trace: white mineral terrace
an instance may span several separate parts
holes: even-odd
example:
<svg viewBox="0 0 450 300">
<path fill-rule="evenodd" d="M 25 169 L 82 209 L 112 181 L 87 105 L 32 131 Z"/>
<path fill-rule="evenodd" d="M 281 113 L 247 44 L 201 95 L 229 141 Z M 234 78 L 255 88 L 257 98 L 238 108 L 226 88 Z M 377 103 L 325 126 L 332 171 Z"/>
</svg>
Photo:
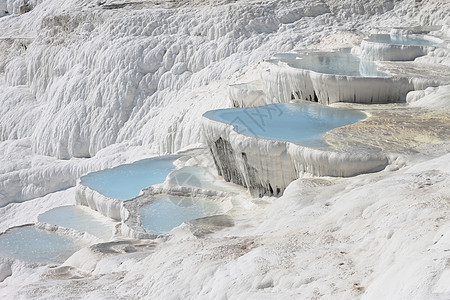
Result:
<svg viewBox="0 0 450 300">
<path fill-rule="evenodd" d="M 121 222 L 120 235 L 137 238 L 154 238 L 171 230 L 184 222 L 219 214 L 228 211 L 219 202 L 224 202 L 223 197 L 228 196 L 229 192 L 234 193 L 239 190 L 229 184 L 221 182 L 219 178 L 206 168 L 198 166 L 188 166 L 177 169 L 174 164 L 183 164 L 191 157 L 187 155 L 173 155 L 147 159 L 84 175 L 79 181 L 75 193 L 75 200 L 78 205 L 85 206 L 116 222 Z M 75 214 L 86 219 L 83 223 L 95 221 L 85 217 L 80 211 L 74 211 L 74 207 L 66 207 L 61 213 L 64 219 L 58 219 L 54 212 L 50 211 L 39 216 L 39 221 L 69 227 L 90 232 L 94 235 L 105 237 L 105 230 L 100 229 L 95 232 L 75 221 L 71 222 L 67 219 Z M 165 201 L 172 198 L 177 199 L 187 199 L 182 201 Z M 188 199 L 194 200 L 188 205 Z M 154 211 L 154 205 L 159 209 Z M 159 194 L 166 194 L 165 198 Z M 141 211 L 145 212 L 143 218 Z"/>
<path fill-rule="evenodd" d="M 252 195 L 261 197 L 265 195 L 272 195 L 281 196 L 288 185 L 294 180 L 306 173 L 317 176 L 338 176 L 343 177 L 352 176 L 366 172 L 378 171 L 385 167 L 388 161 L 384 154 L 367 150 L 363 151 L 355 149 L 351 151 L 336 151 L 332 149 L 313 148 L 286 141 L 279 141 L 261 138 L 255 135 L 249 136 L 235 130 L 237 125 L 242 127 L 241 123 L 233 122 L 227 123 L 214 120 L 204 116 L 202 120 L 202 126 L 207 143 L 211 150 L 219 173 L 228 181 L 247 187 Z M 284 130 L 280 125 L 279 130 Z"/>
<path fill-rule="evenodd" d="M 131 164 L 126 164 L 113 168 L 91 173 L 81 177 L 77 185 L 76 194 L 76 204 L 87 206 L 107 217 L 117 220 L 121 220 L 122 201 L 132 199 L 140 195 L 143 189 L 154 184 L 163 183 L 170 172 L 175 169 L 174 162 L 179 156 L 164 156 L 137 161 Z"/>
<path fill-rule="evenodd" d="M 408 92 L 418 89 L 423 89 L 430 86 L 435 86 L 449 82 L 448 78 L 443 81 L 429 77 L 428 79 L 414 80 L 414 76 L 402 73 L 402 66 L 396 66 L 400 69 L 395 76 L 377 70 L 378 66 L 374 62 L 364 61 L 349 53 L 341 53 L 337 52 L 327 53 L 292 54 L 287 60 L 284 56 L 280 59 L 270 60 L 261 65 L 261 81 L 266 103 L 287 103 L 293 100 L 306 100 L 328 105 L 337 102 L 343 102 L 373 104 L 381 103 L 404 102 Z M 235 100 L 236 103 L 252 103 L 241 100 Z M 447 70 L 447 77 L 450 75 L 450 70 Z M 317 62 L 315 68 L 313 62 Z"/>
<path fill-rule="evenodd" d="M 435 300 L 450 299 L 450 0 L 297 0 L 220 0 L 134 1 L 112 0 L 0 0 L 0 300 L 32 299 L 349 299 L 377 300 L 392 299 Z"/>
<path fill-rule="evenodd" d="M 443 42 L 441 39 L 431 36 L 384 34 L 374 34 L 363 40 L 361 43 L 360 49 L 354 49 L 353 53 L 359 53 L 362 59 L 377 61 L 411 61 L 418 57 L 423 56 L 434 50 L 437 46 Z"/>
</svg>

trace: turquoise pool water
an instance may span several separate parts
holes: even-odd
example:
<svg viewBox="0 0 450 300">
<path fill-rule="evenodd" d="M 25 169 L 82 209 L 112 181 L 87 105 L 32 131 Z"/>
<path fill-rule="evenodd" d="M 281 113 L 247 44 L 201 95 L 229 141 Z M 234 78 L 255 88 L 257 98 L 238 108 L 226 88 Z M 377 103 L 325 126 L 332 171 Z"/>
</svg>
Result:
<svg viewBox="0 0 450 300">
<path fill-rule="evenodd" d="M 32 226 L 25 226 L 27 227 L 14 228 L 9 230 L 0 236 L 0 255 L 6 257 L 18 259 L 29 262 L 44 263 L 62 263 L 75 252 L 79 250 L 82 245 L 71 238 L 48 232 L 39 230 Z"/>
<path fill-rule="evenodd" d="M 192 187 L 196 187 L 204 189 L 228 192 L 237 192 L 241 191 L 241 187 L 228 182 L 225 182 L 222 178 L 218 177 L 217 171 L 209 168 L 197 166 L 188 166 L 174 171 L 170 174 L 169 183 L 175 185 Z"/>
<path fill-rule="evenodd" d="M 213 202 L 201 199 L 186 197 L 162 196 L 157 198 L 154 202 L 144 206 L 140 209 L 141 221 L 141 226 L 148 232 L 158 234 L 167 232 L 187 221 L 213 215 L 220 213 L 220 206 Z"/>
<path fill-rule="evenodd" d="M 422 38 L 414 36 L 391 35 L 387 34 L 375 34 L 368 37 L 367 40 L 371 42 L 374 42 L 388 44 L 406 45 L 421 46 L 432 46 L 436 44 L 436 42 Z"/>
<path fill-rule="evenodd" d="M 175 169 L 173 162 L 181 156 L 166 156 L 142 160 L 131 164 L 122 165 L 117 167 L 96 172 L 91 173 L 80 178 L 82 184 L 106 196 L 122 200 L 126 200 L 131 199 L 139 195 L 140 191 L 145 188 L 155 184 L 163 183 L 169 173 Z"/>
<path fill-rule="evenodd" d="M 301 145 L 313 147 L 319 147 L 325 145 L 322 139 L 324 133 L 335 128 L 358 122 L 366 118 L 365 114 L 359 111 L 344 109 L 339 109 L 316 104 L 306 104 L 273 104 L 259 107 L 237 108 L 215 110 L 206 112 L 204 116 L 213 120 L 233 125 L 235 130 L 239 133 L 252 137 L 262 138 L 274 140 L 288 141 Z"/>
<path fill-rule="evenodd" d="M 113 230 L 112 226 L 108 226 L 104 221 L 105 217 L 96 212 L 87 212 L 89 208 L 77 206 L 62 206 L 50 210 L 38 216 L 38 221 L 74 229 L 83 232 L 87 232 L 101 239 L 108 240 L 113 236 Z"/>
<path fill-rule="evenodd" d="M 274 60 L 268 60 L 271 62 L 283 62 L 292 67 L 300 69 L 311 70 L 319 73 L 339 75 L 361 77 L 385 77 L 388 75 L 377 70 L 377 66 L 374 62 L 361 60 L 357 57 L 346 51 L 341 52 L 314 52 L 303 54 L 282 53 L 276 54 Z"/>
</svg>

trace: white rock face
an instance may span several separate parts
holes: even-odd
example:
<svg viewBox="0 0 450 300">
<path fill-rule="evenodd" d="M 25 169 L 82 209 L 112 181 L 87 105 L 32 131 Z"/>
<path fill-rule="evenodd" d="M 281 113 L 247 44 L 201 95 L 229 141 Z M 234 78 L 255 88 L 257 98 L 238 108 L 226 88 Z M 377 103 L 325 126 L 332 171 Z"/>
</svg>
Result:
<svg viewBox="0 0 450 300">
<path fill-rule="evenodd" d="M 7 166 L 4 180 L 0 181 L 0 201 L 4 203 L 25 200 L 74 185 L 80 174 L 98 169 L 93 167 L 96 163 L 78 166 L 80 161 L 56 161 L 50 157 L 61 159 L 92 157 L 105 147 L 122 144 L 122 148 L 141 146 L 152 154 L 170 153 L 201 140 L 202 135 L 198 128 L 198 121 L 204 111 L 231 106 L 225 91 L 232 73 L 249 64 L 260 61 L 275 53 L 289 51 L 313 44 L 332 31 L 334 24 L 351 24 L 344 28 L 371 28 L 370 16 L 376 15 L 373 20 L 376 25 L 382 18 L 386 26 L 400 22 L 390 16 L 401 14 L 410 8 L 408 3 L 361 1 L 347 1 L 345 5 L 338 1 L 319 2 L 303 1 L 275 1 L 267 3 L 254 3 L 243 1 L 232 4 L 218 4 L 206 7 L 200 2 L 195 8 L 181 2 L 181 7 L 165 8 L 175 4 L 146 2 L 140 6 L 130 5 L 119 9 L 104 9 L 95 2 L 66 0 L 56 5 L 54 1 L 32 2 L 33 10 L 20 16 L 4 16 L 0 20 L 0 71 L 0 139 L 11 154 L 1 157 L 0 167 Z M 418 10 L 418 16 L 426 15 L 430 18 L 420 23 L 432 24 L 442 12 L 428 12 L 431 2 Z M 7 1 L 9 11 L 16 14 L 23 1 Z M 48 174 L 58 176 L 59 171 L 63 173 L 59 180 L 47 180 Z M 19 143 L 15 143 L 17 139 L 27 142 L 27 150 Z M 23 165 L 43 166 L 39 171 Z M 24 161 L 18 153 L 25 151 L 27 157 Z M 114 166 L 105 159 L 103 167 Z M 18 158 L 10 164 L 11 156 Z M 59 170 L 52 171 L 55 165 Z M 63 171 L 61 165 L 67 165 Z"/>
<path fill-rule="evenodd" d="M 382 153 L 355 153 L 316 149 L 301 146 L 293 143 L 255 138 L 246 136 L 235 131 L 232 125 L 219 122 L 203 117 L 202 128 L 208 145 L 213 155 L 219 174 L 223 176 L 226 181 L 230 181 L 248 188 L 253 196 L 260 197 L 267 195 L 282 195 L 286 187 L 294 180 L 305 174 L 320 176 L 336 176 L 343 177 L 352 176 L 366 172 L 379 171 L 387 165 L 388 160 Z"/>
<path fill-rule="evenodd" d="M 407 97 L 407 101 L 411 107 L 421 107 L 434 110 L 439 110 L 446 109 L 450 107 L 450 100 L 448 97 L 450 93 L 450 85 L 444 85 L 446 86 L 432 87 L 428 88 L 425 90 L 417 91 L 409 93 Z"/>
<path fill-rule="evenodd" d="M 261 74 L 263 89 L 266 99 L 267 104 L 274 103 L 287 103 L 292 100 L 298 99 L 318 102 L 324 104 L 331 104 L 337 102 L 343 102 L 364 103 L 368 104 L 398 102 L 405 99 L 407 93 L 413 89 L 413 85 L 407 78 L 369 78 L 318 73 L 310 70 L 298 69 L 283 65 L 268 63 L 263 63 Z"/>
<path fill-rule="evenodd" d="M 207 298 L 225 295 L 230 298 L 249 297 L 271 297 L 275 293 L 283 297 L 298 295 L 312 298 L 319 290 L 323 297 L 353 299 L 412 298 L 445 299 L 448 294 L 448 246 L 448 199 L 450 170 L 448 165 L 449 153 L 433 159 L 422 157 L 419 161 L 407 160 L 405 166 L 396 172 L 386 171 L 349 178 L 302 178 L 290 184 L 281 198 L 266 198 L 262 201 L 234 198 L 235 205 L 242 205 L 234 227 L 213 234 L 207 239 L 194 238 L 185 227 L 178 228 L 171 240 L 157 242 L 157 247 L 142 253 L 111 251 L 107 253 L 82 250 L 67 260 L 65 266 L 79 270 L 77 280 L 63 275 L 50 277 L 47 270 L 36 269 L 30 276 L 30 269 L 13 268 L 13 274 L 0 285 L 0 297 L 7 299 L 19 298 L 24 295 L 55 297 L 99 297 L 97 290 L 102 287 L 101 299 L 133 296 L 163 298 L 174 296 L 203 295 Z M 118 249 L 114 242 L 103 246 L 111 250 Z M 191 271 L 195 268 L 195 277 Z"/>
<path fill-rule="evenodd" d="M 51 208 L 75 203 L 75 189 L 54 192 L 74 185 L 81 174 L 159 154 L 168 153 L 201 141 L 200 118 L 204 111 L 232 106 L 225 91 L 244 66 L 255 64 L 275 53 L 311 47 L 335 34 L 376 31 L 380 26 L 444 25 L 443 35 L 449 36 L 448 15 L 450 3 L 442 0 L 404 1 L 382 0 L 268 1 L 264 2 L 192 1 L 127 3 L 68 0 L 30 1 L 34 10 L 18 16 L 22 0 L 0 0 L 0 205 L 9 204 L 0 208 L 0 231 L 37 220 L 37 215 Z M 0 261 L 1 277 L 8 276 L 0 284 L 0 299 L 44 298 L 49 299 L 73 298 L 96 299 L 139 298 L 239 298 L 289 298 L 372 299 L 449 298 L 448 241 L 449 150 L 448 145 L 440 144 L 424 149 L 425 156 L 409 156 L 398 171 L 361 175 L 351 178 L 301 178 L 290 184 L 281 198 L 252 199 L 244 193 L 232 197 L 235 226 L 198 239 L 184 225 L 174 230 L 171 240 L 159 240 L 143 252 L 135 253 L 127 245 L 118 250 L 119 241 L 106 248 L 109 254 L 79 251 L 61 268 L 36 267 L 17 262 L 4 266 Z M 436 105 L 445 108 L 446 87 L 432 97 L 411 97 L 418 106 Z M 449 65 L 448 54 L 436 50 L 418 60 Z M 5 4 L 10 15 L 1 14 Z"/>
<path fill-rule="evenodd" d="M 18 16 L 8 16 L 0 18 L 0 27 L 4 29 L 0 37 L 0 148 L 7 149 L 1 157 L 0 203 L 26 200 L 75 185 L 76 179 L 86 172 L 113 166 L 110 157 L 102 162 L 77 160 L 56 160 L 51 157 L 62 159 L 92 157 L 109 145 L 122 145 L 122 150 L 140 145 L 152 154 L 170 153 L 201 140 L 202 136 L 198 128 L 198 120 L 205 111 L 230 106 L 225 93 L 228 81 L 213 81 L 226 78 L 247 64 L 257 61 L 279 51 L 288 51 L 317 41 L 326 29 L 325 25 L 332 17 L 326 3 L 306 2 L 285 3 L 277 1 L 267 4 L 241 2 L 234 4 L 166 9 L 147 1 L 142 8 L 131 7 L 109 10 L 88 1 L 83 2 L 67 0 L 58 2 L 46 1 L 37 3 L 31 12 Z M 8 10 L 17 14 L 22 1 L 8 1 Z M 314 19 L 318 26 L 309 26 Z M 302 32 L 296 32 L 299 27 L 304 28 Z"/>
<path fill-rule="evenodd" d="M 418 57 L 423 56 L 427 54 L 434 49 L 434 47 L 424 46 L 400 45 L 392 45 L 381 43 L 377 43 L 365 40 L 361 41 L 361 48 L 360 52 L 361 58 L 368 60 L 381 61 L 409 61 L 413 60 Z"/>
<path fill-rule="evenodd" d="M 443 65 L 450 66 L 450 50 L 447 48 L 437 48 L 433 51 L 430 51 L 427 56 L 425 56 L 419 57 L 415 59 L 415 62 L 421 63 L 436 64 L 441 64 Z"/>
<path fill-rule="evenodd" d="M 328 12 L 328 8 L 324 3 L 301 5 L 296 3 L 298 12 L 293 14 L 284 7 L 274 2 L 267 7 L 260 4 L 243 3 L 236 5 L 175 9 L 159 9 L 135 10 L 128 18 L 122 18 L 122 10 L 106 10 L 99 7 L 88 8 L 87 4 L 76 4 L 81 11 L 68 13 L 63 8 L 74 4 L 68 0 L 50 16 L 38 17 L 39 13 L 51 6 L 51 1 L 39 5 L 29 14 L 38 19 L 40 30 L 27 47 L 25 55 L 9 61 L 5 67 L 4 85 L 16 89 L 25 84 L 30 99 L 16 96 L 7 101 L 6 95 L 0 99 L 4 104 L 2 112 L 16 111 L 18 107 L 28 106 L 27 130 L 17 131 L 23 124 L 11 124 L 11 120 L 2 113 L 0 120 L 3 140 L 19 137 L 31 137 L 33 152 L 65 159 L 72 157 L 91 157 L 101 149 L 114 143 L 135 138 L 152 147 L 157 152 L 165 153 L 174 151 L 197 141 L 200 135 L 188 121 L 208 109 L 208 105 L 190 100 L 189 89 L 206 84 L 219 77 L 228 76 L 248 63 L 268 55 L 283 31 L 286 36 L 293 30 L 283 23 L 306 23 L 305 17 L 321 15 Z M 170 107 L 175 100 L 178 108 L 171 111 L 170 117 L 160 109 Z M 266 36 L 271 36 L 274 42 L 261 45 Z M 166 139 L 170 139 L 160 147 L 152 142 Z M 259 48 L 261 53 L 255 55 L 248 52 Z M 291 43 L 280 48 L 289 49 L 296 45 Z M 177 93 L 182 87 L 187 87 L 183 93 Z M 214 99 L 214 106 L 220 105 L 218 99 Z M 298 37 L 291 40 L 304 42 Z M 180 133 L 177 126 L 184 129 Z"/>
<path fill-rule="evenodd" d="M 390 30 L 390 34 L 393 39 L 392 43 L 384 43 L 376 40 L 371 40 L 370 37 L 362 40 L 360 46 L 353 47 L 351 51 L 357 53 L 363 59 L 371 61 L 411 61 L 419 57 L 424 56 L 436 51 L 446 50 L 445 44 L 443 40 L 435 36 L 429 34 L 430 30 L 426 27 L 417 26 L 419 27 L 412 27 L 409 29 L 402 28 Z M 426 41 L 430 42 L 429 45 L 419 45 Z M 441 31 L 435 33 L 440 36 L 445 34 Z M 417 38 L 422 39 L 418 41 L 413 41 Z M 413 40 L 408 40 L 410 38 Z"/>
</svg>

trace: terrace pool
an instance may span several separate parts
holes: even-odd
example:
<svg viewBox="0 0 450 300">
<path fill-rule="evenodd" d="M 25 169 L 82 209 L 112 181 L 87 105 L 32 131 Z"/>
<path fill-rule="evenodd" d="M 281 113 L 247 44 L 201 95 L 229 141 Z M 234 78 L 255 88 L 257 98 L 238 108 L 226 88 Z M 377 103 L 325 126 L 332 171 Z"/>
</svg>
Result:
<svg viewBox="0 0 450 300">
<path fill-rule="evenodd" d="M 155 184 L 163 183 L 169 173 L 175 169 L 173 162 L 181 156 L 166 156 L 141 160 L 131 164 L 121 165 L 117 167 L 96 172 L 80 177 L 81 184 L 99 192 L 105 196 L 121 200 L 126 200 L 131 199 L 139 195 L 141 190 Z"/>
<path fill-rule="evenodd" d="M 40 263 L 62 263 L 75 252 L 82 248 L 82 243 L 74 240 L 72 238 L 37 229 L 33 226 L 27 226 L 23 227 L 13 228 L 0 235 L 0 255 L 5 257 L 19 259 L 27 262 Z"/>
<path fill-rule="evenodd" d="M 83 232 L 87 232 L 103 240 L 109 240 L 113 235 L 114 226 L 112 222 L 108 223 L 107 218 L 97 212 L 93 211 L 89 208 L 75 205 L 71 206 L 63 206 L 52 209 L 38 216 L 38 221 L 74 229 Z"/>
<path fill-rule="evenodd" d="M 423 38 L 415 36 L 403 35 L 378 34 L 373 34 L 367 38 L 367 41 L 371 42 L 388 44 L 395 45 L 400 45 L 421 46 L 432 46 L 436 45 L 436 42 Z"/>
<path fill-rule="evenodd" d="M 361 60 L 357 57 L 346 51 L 341 52 L 315 52 L 298 54 L 284 53 L 276 54 L 274 60 L 268 60 L 271 62 L 283 62 L 291 67 L 300 69 L 311 70 L 319 73 L 348 76 L 361 77 L 387 77 L 387 74 L 377 70 L 377 65 L 370 61 Z"/>
<path fill-rule="evenodd" d="M 233 125 L 236 132 L 252 137 L 293 142 L 300 145 L 312 147 L 320 147 L 325 145 L 322 139 L 323 134 L 332 129 L 355 123 L 361 121 L 367 117 L 364 113 L 354 110 L 333 108 L 317 104 L 310 104 L 303 103 L 299 104 L 274 104 L 263 106 L 255 107 L 224 109 L 215 110 L 206 112 L 203 116 L 216 121 Z"/>
<path fill-rule="evenodd" d="M 168 196 L 158 196 L 155 201 L 149 204 L 144 206 L 140 209 L 141 221 L 141 226 L 149 233 L 159 234 L 167 232 L 187 221 L 204 217 L 215 215 L 221 213 L 220 206 L 215 202 L 197 198 Z"/>
</svg>

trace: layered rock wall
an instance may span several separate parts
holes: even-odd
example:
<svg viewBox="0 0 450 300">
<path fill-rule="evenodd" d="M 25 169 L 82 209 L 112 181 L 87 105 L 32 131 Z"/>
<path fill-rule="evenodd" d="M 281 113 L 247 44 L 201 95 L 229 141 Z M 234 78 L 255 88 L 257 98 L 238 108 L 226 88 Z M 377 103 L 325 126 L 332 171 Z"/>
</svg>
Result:
<svg viewBox="0 0 450 300">
<path fill-rule="evenodd" d="M 222 123 L 203 117 L 202 125 L 205 138 L 213 156 L 219 175 L 223 176 L 225 180 L 247 187 L 252 195 L 260 197 L 267 195 L 281 196 L 289 183 L 305 174 L 320 176 L 340 176 L 345 177 L 383 169 L 388 163 L 387 158 L 381 153 L 340 152 L 331 150 L 308 148 L 289 142 L 269 140 L 246 136 L 235 131 L 232 125 Z"/>
<path fill-rule="evenodd" d="M 267 62 L 262 65 L 262 70 L 261 75 L 263 90 L 266 96 L 266 103 L 286 103 L 296 99 L 307 100 L 324 104 L 331 104 L 337 102 L 342 102 L 363 103 L 367 104 L 376 103 L 387 103 L 404 101 L 408 92 L 415 89 L 413 85 L 407 78 L 373 77 L 359 77 L 318 73 L 313 71 L 293 68 L 285 65 L 275 64 Z"/>
</svg>

